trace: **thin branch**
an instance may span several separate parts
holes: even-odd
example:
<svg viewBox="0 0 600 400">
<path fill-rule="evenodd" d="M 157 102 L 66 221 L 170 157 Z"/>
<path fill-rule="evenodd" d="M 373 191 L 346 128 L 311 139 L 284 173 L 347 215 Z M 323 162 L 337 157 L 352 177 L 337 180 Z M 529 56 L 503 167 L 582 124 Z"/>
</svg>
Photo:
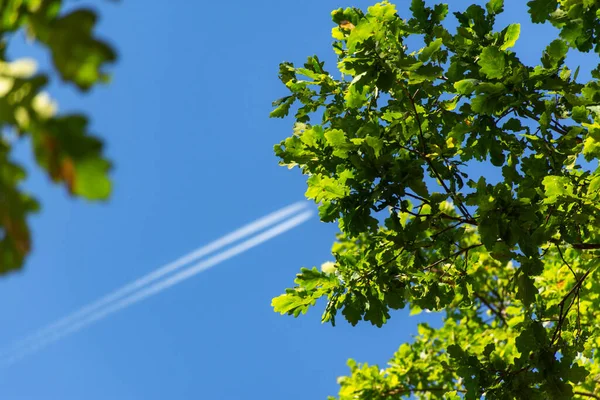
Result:
<svg viewBox="0 0 600 400">
<path fill-rule="evenodd" d="M 425 203 L 430 203 L 430 201 L 420 196 L 416 195 L 406 192 L 405 191 L 404 195 L 411 197 L 417 200 L 421 201 Z"/>
<path fill-rule="evenodd" d="M 547 126 L 556 132 L 564 136 L 568 134 L 569 132 L 565 130 L 566 129 L 550 124 Z M 526 116 L 534 120 L 539 123 L 540 119 L 531 111 L 527 109 L 523 109 L 525 110 L 521 110 L 525 115 Z"/>
<path fill-rule="evenodd" d="M 592 243 L 567 243 L 573 248 L 579 250 L 595 250 L 600 249 L 600 244 Z M 561 242 L 560 240 L 556 239 L 551 239 L 549 241 L 555 244 L 560 244 Z"/>
<path fill-rule="evenodd" d="M 574 243 L 576 244 L 571 244 L 572 247 L 576 249 L 583 250 L 589 250 L 600 249 L 600 244 L 584 243 Z"/>
<path fill-rule="evenodd" d="M 456 391 L 462 393 L 466 393 L 466 390 L 440 387 L 424 388 L 419 389 L 417 388 L 412 388 L 401 387 L 393 389 L 388 391 L 380 394 L 385 397 L 409 393 L 437 392 L 445 392 Z"/>
<path fill-rule="evenodd" d="M 423 269 L 425 270 L 429 270 L 440 264 L 449 260 L 452 258 L 456 258 L 462 254 L 467 252 L 472 249 L 479 247 L 484 245 L 481 243 L 469 246 L 458 251 L 454 253 L 448 257 L 441 259 L 428 266 Z"/>
<path fill-rule="evenodd" d="M 464 223 L 463 221 L 460 221 L 455 224 L 451 225 L 450 225 L 443 229 L 439 231 L 434 233 L 430 238 L 434 240 L 440 235 L 446 232 L 454 229 L 458 227 Z"/>
<path fill-rule="evenodd" d="M 577 276 L 572 268 L 569 263 L 565 260 L 564 256 L 560 247 L 556 242 L 555 245 L 563 262 L 569 269 L 575 278 L 576 280 L 577 278 Z"/>
<path fill-rule="evenodd" d="M 562 329 L 562 325 L 570 309 L 575 301 L 575 297 L 574 297 L 565 312 L 564 307 L 566 302 L 572 294 L 579 291 L 586 278 L 590 275 L 594 268 L 594 265 L 586 271 L 566 295 L 562 299 L 559 304 L 560 308 L 559 313 L 559 319 L 555 330 L 552 337 L 551 343 L 554 344 L 557 338 L 560 337 L 560 333 Z"/>
<path fill-rule="evenodd" d="M 446 219 L 456 221 L 462 223 L 478 226 L 477 220 L 473 219 L 468 219 L 459 217 L 455 217 L 444 213 L 436 214 L 423 214 L 415 213 L 411 211 L 407 210 L 403 210 L 397 207 L 392 207 L 396 210 L 402 211 L 407 213 L 415 217 L 439 217 L 442 219 Z"/>
<path fill-rule="evenodd" d="M 462 223 L 470 224 L 471 225 L 478 226 L 478 225 L 477 221 L 473 218 L 464 218 L 451 216 L 447 214 L 441 212 L 440 216 L 445 219 L 448 219 L 461 222 Z"/>
<path fill-rule="evenodd" d="M 600 400 L 600 396 L 592 393 L 578 391 L 574 391 L 573 394 L 574 394 L 591 398 L 598 399 Z"/>
<path fill-rule="evenodd" d="M 444 189 L 453 199 L 457 203 L 457 207 L 461 210 L 465 218 L 473 220 L 473 218 L 470 214 L 466 208 L 458 198 L 456 194 L 450 190 L 427 156 L 426 157 L 427 151 L 425 145 L 425 140 L 421 125 L 421 121 L 414 100 L 404 85 L 401 85 L 410 102 L 414 111 L 415 118 L 418 126 L 421 141 L 420 139 L 422 150 L 422 156 Z"/>
<path fill-rule="evenodd" d="M 501 309 L 497 309 L 491 305 L 488 301 L 481 296 L 479 294 L 475 293 L 475 297 L 479 300 L 495 315 L 504 323 L 502 324 L 506 324 L 506 320 L 503 314 L 502 313 Z"/>
</svg>

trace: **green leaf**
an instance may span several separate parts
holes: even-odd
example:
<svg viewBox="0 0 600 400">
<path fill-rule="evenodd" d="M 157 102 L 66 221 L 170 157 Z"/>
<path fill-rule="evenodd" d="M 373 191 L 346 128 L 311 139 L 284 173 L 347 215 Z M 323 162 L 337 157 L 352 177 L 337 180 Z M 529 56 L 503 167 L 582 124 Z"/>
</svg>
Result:
<svg viewBox="0 0 600 400">
<path fill-rule="evenodd" d="M 333 178 L 322 175 L 313 175 L 308 180 L 308 184 L 309 186 L 306 192 L 306 197 L 315 200 L 315 202 L 320 202 L 323 200 L 332 200 L 344 197 L 349 193 L 349 188 Z"/>
<path fill-rule="evenodd" d="M 590 372 L 583 366 L 575 364 L 569 369 L 568 376 L 569 381 L 576 383 L 582 382 L 584 381 L 586 377 L 590 375 Z"/>
<path fill-rule="evenodd" d="M 286 314 L 295 316 L 296 318 L 300 313 L 305 314 L 310 306 L 314 305 L 316 300 L 312 297 L 304 295 L 305 296 L 299 294 L 304 292 L 296 293 L 287 293 L 273 299 L 271 304 L 275 312 L 279 312 L 281 314 Z"/>
<path fill-rule="evenodd" d="M 558 197 L 567 196 L 573 196 L 573 187 L 571 182 L 568 177 L 560 176 L 548 176 L 543 179 L 542 183 L 545 189 L 545 195 L 547 196 L 546 203 L 556 202 Z"/>
<path fill-rule="evenodd" d="M 352 53 L 356 50 L 357 47 L 370 38 L 374 36 L 376 28 L 375 29 L 375 24 L 363 19 L 351 32 L 348 38 L 347 43 L 348 51 Z"/>
<path fill-rule="evenodd" d="M 463 349 L 459 346 L 455 344 L 452 344 L 447 347 L 447 351 L 449 355 L 453 358 L 458 360 L 462 360 L 465 356 L 465 353 Z"/>
<path fill-rule="evenodd" d="M 568 49 L 567 44 L 562 40 L 556 39 L 547 46 L 545 50 L 541 61 L 546 68 L 557 68 L 562 62 L 566 56 Z"/>
<path fill-rule="evenodd" d="M 341 130 L 337 129 L 326 131 L 324 135 L 329 145 L 334 148 L 333 155 L 342 158 L 346 158 L 348 155 L 348 150 L 353 147 L 347 141 L 345 133 Z"/>
<path fill-rule="evenodd" d="M 272 118 L 282 118 L 288 115 L 291 106 L 294 102 L 295 98 L 294 96 L 287 96 L 273 103 L 274 106 L 278 106 L 268 115 Z"/>
<path fill-rule="evenodd" d="M 594 0 L 529 1 L 533 20 L 548 20 L 560 33 L 558 38 L 547 36 L 541 64 L 526 64 L 512 51 L 521 32 L 516 15 L 506 15 L 501 30 L 494 29 L 505 2 L 498 0 L 469 5 L 465 12 L 454 13 L 459 24 L 442 23 L 448 7 L 415 0 L 410 3 L 413 15 L 399 15 L 387 0 L 371 7 L 365 16 L 357 7 L 335 12 L 337 71 L 321 74 L 323 67 L 308 67 L 312 81 L 298 82 L 292 77 L 285 86 L 303 103 L 292 135 L 275 149 L 284 164 L 297 165 L 308 179 L 307 196 L 318 202 L 321 220 L 336 223 L 339 230 L 331 253 L 336 261 L 321 268 L 324 272 L 303 269 L 293 289 L 288 289 L 277 309 L 296 315 L 325 297 L 322 321 L 332 321 L 341 312 L 352 325 L 367 321 L 382 327 L 404 305 L 413 311 L 443 311 L 435 328 L 421 323 L 414 338 L 400 346 L 386 366 L 350 363 L 350 375 L 339 379 L 339 400 L 420 397 L 428 398 L 569 399 L 585 388 L 592 388 L 596 369 L 593 357 L 600 335 L 588 326 L 600 304 L 596 291 L 595 248 L 599 243 L 600 181 L 596 160 L 600 153 L 600 84 L 594 79 L 577 83 L 564 63 L 569 48 L 597 52 L 600 47 L 600 12 Z M 309 127 L 308 113 L 325 127 Z M 527 37 L 533 48 L 539 40 Z M 597 67 L 591 78 L 600 77 Z M 425 43 L 420 51 L 413 44 Z"/>
<path fill-rule="evenodd" d="M 423 49 L 419 55 L 419 61 L 424 62 L 429 61 L 432 57 L 441 47 L 442 43 L 442 39 L 438 38 L 431 42 L 428 46 Z"/>
<path fill-rule="evenodd" d="M 75 83 L 81 90 L 86 90 L 98 82 L 106 82 L 109 78 L 104 68 L 106 64 L 114 62 L 116 58 L 116 53 L 108 44 L 94 37 L 92 32 L 98 18 L 93 11 L 85 9 L 78 9 L 59 16 L 50 21 L 40 18 L 30 18 L 31 33 L 50 48 L 53 62 L 63 79 Z"/>
<path fill-rule="evenodd" d="M 330 130 L 326 131 L 324 135 L 327 141 L 327 143 L 333 147 L 341 147 L 347 143 L 346 137 L 344 132 L 342 130 L 336 129 L 332 129 L 334 130 Z"/>
<path fill-rule="evenodd" d="M 600 158 L 600 141 L 596 140 L 597 139 L 591 136 L 588 136 L 584 141 L 584 145 L 582 153 L 584 154 L 586 161 L 591 161 Z"/>
<path fill-rule="evenodd" d="M 593 195 L 591 194 L 595 194 L 600 191 L 600 175 L 592 178 L 588 187 L 588 194 Z"/>
<path fill-rule="evenodd" d="M 486 9 L 489 14 L 493 14 L 493 15 L 501 13 L 503 10 L 504 4 L 504 0 L 490 0 L 486 5 Z"/>
<path fill-rule="evenodd" d="M 453 85 L 456 90 L 457 93 L 464 95 L 469 95 L 473 93 L 479 81 L 475 79 L 464 79 L 454 83 Z"/>
<path fill-rule="evenodd" d="M 579 123 L 585 122 L 589 122 L 588 119 L 589 112 L 585 106 L 574 106 L 572 110 L 572 115 L 571 115 L 574 120 Z"/>
<path fill-rule="evenodd" d="M 345 95 L 346 105 L 350 108 L 361 108 L 366 104 L 367 100 L 367 96 L 369 92 L 368 86 L 364 85 L 358 86 L 360 85 L 352 84 L 349 88 Z"/>
<path fill-rule="evenodd" d="M 505 54 L 496 47 L 486 47 L 482 52 L 479 59 L 478 64 L 481 68 L 481 72 L 486 75 L 490 79 L 499 79 L 503 77 L 506 67 L 506 63 Z"/>
<path fill-rule="evenodd" d="M 111 182 L 108 174 L 111 166 L 108 161 L 101 159 L 86 159 L 76 165 L 76 178 L 73 190 L 75 194 L 91 200 L 107 200 L 111 192 Z"/>
<path fill-rule="evenodd" d="M 379 157 L 383 148 L 383 141 L 380 139 L 372 136 L 368 136 L 365 141 L 374 151 L 376 157 Z"/>
<path fill-rule="evenodd" d="M 0 123 L 2 127 L 0 135 L 0 275 L 21 268 L 32 247 L 32 240 L 28 224 L 28 217 L 40 208 L 35 198 L 20 187 L 20 182 L 25 178 L 25 169 L 11 161 L 10 155 L 13 143 L 31 143 L 37 164 L 46 172 L 52 181 L 63 184 L 71 194 L 93 200 L 107 200 L 111 190 L 111 183 L 109 178 L 110 162 L 103 156 L 103 142 L 89 133 L 87 129 L 87 118 L 83 115 L 71 115 L 59 114 L 57 105 L 44 90 L 49 81 L 49 76 L 58 76 L 82 90 L 88 90 L 96 84 L 107 82 L 110 78 L 105 68 L 116 59 L 115 50 L 105 42 L 98 40 L 93 34 L 98 15 L 93 11 L 73 5 L 63 6 L 60 0 L 10 0 L 1 3 L 0 12 L 0 33 L 3 50 L 11 46 L 15 39 L 26 35 L 28 39 L 38 42 L 42 50 L 49 50 L 52 64 L 47 66 L 51 74 L 36 74 L 36 63 L 27 58 L 10 61 L 5 51 L 0 51 Z"/>
<path fill-rule="evenodd" d="M 542 23 L 549 19 L 550 14 L 556 11 L 558 4 L 558 0 L 532 0 L 527 3 L 531 17 L 532 22 L 537 23 Z"/>
<path fill-rule="evenodd" d="M 511 24 L 503 31 L 504 42 L 499 49 L 503 51 L 514 46 L 518 39 L 520 34 L 520 24 L 516 23 L 515 24 Z"/>
<path fill-rule="evenodd" d="M 294 281 L 297 285 L 305 290 L 309 291 L 313 290 L 319 286 L 323 286 L 328 287 L 331 285 L 331 278 L 325 273 L 318 270 L 315 266 L 311 269 L 305 268 L 301 268 L 301 272 L 297 275 Z"/>
<path fill-rule="evenodd" d="M 535 296 L 538 294 L 538 290 L 535 285 L 532 279 L 528 276 L 524 274 L 520 274 L 518 278 L 518 286 L 517 297 L 522 300 L 525 305 L 528 306 L 532 304 L 535 300 Z"/>
<path fill-rule="evenodd" d="M 412 0 L 411 3 L 410 9 L 412 12 L 413 16 L 416 20 L 422 24 L 426 24 L 427 22 L 428 15 L 426 7 L 425 2 L 424 0 Z"/>
<path fill-rule="evenodd" d="M 384 22 L 392 20 L 396 17 L 396 7 L 392 4 L 385 2 L 381 2 L 383 3 L 378 3 L 373 6 L 368 7 L 368 13 L 369 15 L 378 19 Z"/>
<path fill-rule="evenodd" d="M 354 327 L 362 318 L 363 311 L 365 306 L 364 303 L 355 296 L 347 296 L 344 302 L 344 307 L 342 313 L 348 322 L 350 322 Z"/>
<path fill-rule="evenodd" d="M 70 193 L 82 196 L 91 200 L 103 200 L 108 198 L 111 189 L 111 185 L 108 175 L 111 166 L 109 162 L 102 157 L 102 150 L 103 146 L 100 140 L 86 132 L 88 121 L 83 115 L 70 115 L 57 118 L 53 118 L 46 121 L 43 129 L 33 135 L 33 142 L 37 161 L 48 173 L 53 180 L 65 183 Z"/>
</svg>

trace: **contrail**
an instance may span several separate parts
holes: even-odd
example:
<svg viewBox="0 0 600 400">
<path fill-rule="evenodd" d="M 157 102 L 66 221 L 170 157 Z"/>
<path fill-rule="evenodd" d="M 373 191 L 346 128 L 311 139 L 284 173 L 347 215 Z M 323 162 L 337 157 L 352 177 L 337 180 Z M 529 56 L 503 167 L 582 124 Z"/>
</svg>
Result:
<svg viewBox="0 0 600 400">
<path fill-rule="evenodd" d="M 231 248 L 200 262 L 133 294 L 101 310 L 94 312 L 77 322 L 56 330 L 46 338 L 42 338 L 37 343 L 33 343 L 15 355 L 3 360 L 0 365 L 6 367 L 13 364 L 21 359 L 38 351 L 55 342 L 119 311 L 147 298 L 157 294 L 212 267 L 265 242 L 307 221 L 312 215 L 312 211 L 306 211 L 265 231 Z"/>
<path fill-rule="evenodd" d="M 87 305 L 61 319 L 14 343 L 8 348 L 0 352 L 0 357 L 3 357 L 30 343 L 38 341 L 45 336 L 68 325 L 121 298 L 181 268 L 186 265 L 269 226 L 274 224 L 295 213 L 306 208 L 307 202 L 297 202 L 267 215 L 252 222 L 240 228 L 165 265 L 160 267 L 136 280 L 113 291 L 98 300 Z"/>
<path fill-rule="evenodd" d="M 13 356 L 5 359 L 0 362 L 1 367 L 8 367 L 23 358 L 34 353 L 55 342 L 88 326 L 136 303 L 159 293 L 208 269 L 284 233 L 289 230 L 294 228 L 306 221 L 313 215 L 312 211 L 306 211 L 265 231 L 233 247 L 185 269 L 129 296 L 101 310 L 95 312 L 78 322 L 66 327 L 61 331 L 57 331 L 49 337 L 31 345 Z"/>
</svg>

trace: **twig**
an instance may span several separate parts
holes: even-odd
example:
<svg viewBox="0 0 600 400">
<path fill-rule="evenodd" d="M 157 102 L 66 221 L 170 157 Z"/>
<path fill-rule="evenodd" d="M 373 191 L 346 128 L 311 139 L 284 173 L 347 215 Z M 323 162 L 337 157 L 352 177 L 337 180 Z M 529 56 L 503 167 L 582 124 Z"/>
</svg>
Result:
<svg viewBox="0 0 600 400">
<path fill-rule="evenodd" d="M 561 249 L 559 245 L 556 242 L 555 245 L 563 262 L 569 269 L 575 278 L 576 280 L 577 278 L 577 276 L 572 268 L 569 264 L 565 259 Z"/>
<path fill-rule="evenodd" d="M 384 397 L 392 396 L 402 394 L 408 393 L 431 392 L 442 392 L 456 391 L 462 393 L 466 393 L 466 390 L 449 388 L 438 387 L 428 388 L 422 388 L 420 389 L 416 388 L 412 388 L 400 387 L 398 388 L 392 389 L 388 391 L 380 394 Z"/>
<path fill-rule="evenodd" d="M 423 269 L 425 270 L 429 270 L 433 268 L 441 263 L 445 262 L 452 258 L 455 258 L 462 254 L 467 252 L 472 249 L 479 247 L 484 245 L 481 242 L 480 244 L 472 245 L 462 249 L 454 253 L 450 256 L 443 259 L 441 259 L 428 266 Z"/>
<path fill-rule="evenodd" d="M 600 399 L 600 396 L 597 395 L 592 393 L 578 391 L 574 391 L 573 394 L 574 394 L 587 397 L 596 399 Z"/>
<path fill-rule="evenodd" d="M 561 329 L 568 312 L 575 301 L 574 297 L 570 304 L 567 308 L 565 312 L 564 307 L 567 300 L 570 296 L 581 288 L 581 286 L 585 280 L 593 270 L 594 265 L 587 270 L 566 295 L 562 299 L 559 304 L 560 308 L 559 315 L 559 319 L 555 330 L 552 337 L 551 343 L 554 344 L 556 340 L 560 335 Z"/>
<path fill-rule="evenodd" d="M 505 324 L 506 324 L 506 320 L 500 309 L 499 311 L 495 308 L 486 300 L 481 296 L 479 294 L 475 293 L 475 297 L 481 301 L 491 312 L 495 315 Z"/>
<path fill-rule="evenodd" d="M 421 121 L 414 100 L 404 85 L 401 85 L 410 102 L 414 111 L 415 118 L 418 126 L 421 141 L 420 139 L 423 154 L 423 158 L 426 162 L 431 170 L 434 174 L 444 189 L 453 199 L 457 203 L 457 207 L 461 210 L 465 218 L 472 220 L 473 218 L 470 214 L 466 208 L 458 198 L 456 194 L 450 190 L 427 156 L 427 150 L 425 146 L 425 141 L 424 136 L 421 125 Z"/>
</svg>

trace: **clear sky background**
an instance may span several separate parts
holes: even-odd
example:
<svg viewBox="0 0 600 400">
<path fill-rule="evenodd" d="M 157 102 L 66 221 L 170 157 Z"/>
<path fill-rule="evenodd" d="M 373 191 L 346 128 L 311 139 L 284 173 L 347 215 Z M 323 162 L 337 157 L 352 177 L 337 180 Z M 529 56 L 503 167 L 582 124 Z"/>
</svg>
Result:
<svg viewBox="0 0 600 400">
<path fill-rule="evenodd" d="M 287 93 L 277 78 L 278 63 L 285 60 L 301 63 L 311 54 L 318 54 L 333 69 L 330 10 L 351 5 L 366 8 L 369 1 L 241 1 L 217 2 L 178 0 L 97 2 L 101 16 L 99 32 L 116 46 L 120 54 L 112 84 L 84 96 L 59 83 L 50 88 L 62 111 L 84 111 L 92 117 L 92 128 L 106 140 L 108 156 L 115 161 L 113 198 L 106 204 L 91 204 L 70 198 L 38 171 L 32 171 L 26 187 L 38 195 L 44 208 L 32 221 L 35 249 L 22 272 L 0 279 L 0 348 L 159 266 L 262 215 L 303 198 L 305 177 L 278 166 L 271 147 L 291 133 L 292 120 L 268 120 L 271 102 Z M 336 228 L 313 219 L 306 224 L 163 293 L 100 322 L 0 372 L 0 398 L 9 399 L 323 399 L 337 393 L 336 377 L 347 373 L 347 358 L 383 364 L 403 341 L 415 334 L 417 321 L 439 319 L 431 314 L 409 318 L 407 310 L 393 313 L 391 321 L 381 329 L 365 324 L 353 328 L 341 320 L 336 328 L 319 323 L 322 306 L 300 319 L 274 314 L 269 301 L 290 285 L 300 266 L 314 266 L 328 260 Z M 522 22 L 522 35 L 515 49 L 524 62 L 537 63 L 542 49 L 556 35 L 553 28 L 530 24 L 523 0 L 505 0 L 508 12 L 499 20 L 499 28 L 511 22 Z M 13 57 L 34 54 L 47 66 L 46 54 L 20 44 L 10 49 Z M 19 147 L 18 158 L 30 164 L 27 145 Z M 470 2 L 452 0 L 451 11 L 463 10 Z M 408 0 L 398 0 L 400 13 L 408 18 Z"/>
</svg>

